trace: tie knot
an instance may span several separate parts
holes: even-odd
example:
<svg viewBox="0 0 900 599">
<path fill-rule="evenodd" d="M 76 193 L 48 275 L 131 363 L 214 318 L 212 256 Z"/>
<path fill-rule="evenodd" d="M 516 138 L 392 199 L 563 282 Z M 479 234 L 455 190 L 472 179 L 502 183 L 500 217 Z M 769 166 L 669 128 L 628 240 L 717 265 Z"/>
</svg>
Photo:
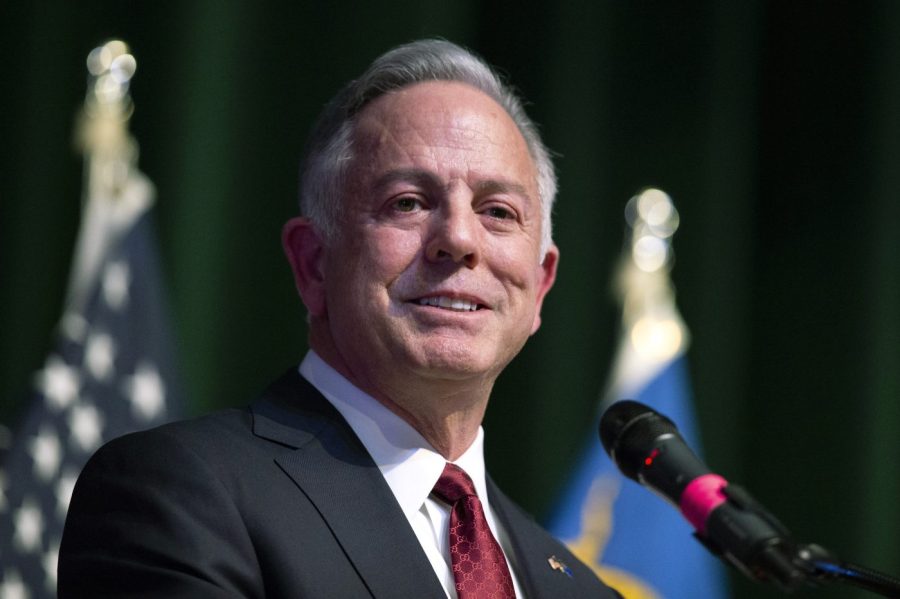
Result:
<svg viewBox="0 0 900 599">
<path fill-rule="evenodd" d="M 433 490 L 434 494 L 447 503 L 452 505 L 462 498 L 468 496 L 477 496 L 472 480 L 464 470 L 457 466 L 448 462 L 445 467 L 441 476 L 437 482 Z"/>
</svg>

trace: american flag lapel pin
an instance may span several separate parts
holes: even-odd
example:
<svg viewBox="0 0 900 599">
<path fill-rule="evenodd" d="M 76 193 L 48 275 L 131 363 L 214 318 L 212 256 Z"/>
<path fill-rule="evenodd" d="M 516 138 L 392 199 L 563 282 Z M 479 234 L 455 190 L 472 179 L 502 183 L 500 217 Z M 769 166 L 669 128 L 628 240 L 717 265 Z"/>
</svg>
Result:
<svg viewBox="0 0 900 599">
<path fill-rule="evenodd" d="M 573 574 L 571 570 L 565 563 L 560 560 L 554 555 L 553 555 L 548 558 L 548 562 L 550 566 L 553 570 L 557 570 L 566 574 L 569 578 L 573 577 Z"/>
</svg>

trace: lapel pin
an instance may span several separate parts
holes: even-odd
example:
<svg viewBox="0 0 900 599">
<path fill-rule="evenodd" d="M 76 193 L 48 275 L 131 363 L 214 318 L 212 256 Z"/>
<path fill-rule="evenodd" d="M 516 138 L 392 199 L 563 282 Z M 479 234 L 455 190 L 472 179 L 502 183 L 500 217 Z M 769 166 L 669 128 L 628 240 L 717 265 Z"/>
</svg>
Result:
<svg viewBox="0 0 900 599">
<path fill-rule="evenodd" d="M 553 570 L 557 570 L 566 574 L 569 578 L 573 577 L 573 574 L 571 570 L 565 563 L 560 560 L 554 555 L 553 555 L 548 558 L 548 562 L 550 566 Z"/>
</svg>

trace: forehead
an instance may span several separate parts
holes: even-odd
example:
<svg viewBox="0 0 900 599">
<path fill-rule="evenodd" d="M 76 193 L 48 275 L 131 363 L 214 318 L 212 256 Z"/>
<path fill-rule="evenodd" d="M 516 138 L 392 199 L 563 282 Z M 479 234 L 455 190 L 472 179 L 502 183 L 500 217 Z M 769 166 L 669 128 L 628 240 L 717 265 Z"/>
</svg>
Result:
<svg viewBox="0 0 900 599">
<path fill-rule="evenodd" d="M 354 152 L 358 166 L 376 168 L 390 163 L 396 166 L 432 167 L 436 170 L 455 171 L 455 176 L 488 174 L 502 172 L 507 176 L 520 178 L 525 186 L 536 187 L 536 170 L 526 143 L 519 129 L 503 107 L 480 90 L 460 82 L 435 81 L 415 84 L 383 95 L 371 102 L 358 114 L 354 131 Z"/>
</svg>

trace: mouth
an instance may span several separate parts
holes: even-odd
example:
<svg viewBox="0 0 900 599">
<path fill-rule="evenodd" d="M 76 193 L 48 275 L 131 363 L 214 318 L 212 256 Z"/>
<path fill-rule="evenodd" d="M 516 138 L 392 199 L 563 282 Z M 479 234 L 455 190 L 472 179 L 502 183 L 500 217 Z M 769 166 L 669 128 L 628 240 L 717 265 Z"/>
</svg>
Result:
<svg viewBox="0 0 900 599">
<path fill-rule="evenodd" d="M 459 312 L 473 312 L 487 308 L 487 306 L 475 300 L 463 298 L 459 298 L 444 296 L 430 296 L 420 298 L 413 300 L 413 303 L 423 306 L 427 306 Z"/>
</svg>

